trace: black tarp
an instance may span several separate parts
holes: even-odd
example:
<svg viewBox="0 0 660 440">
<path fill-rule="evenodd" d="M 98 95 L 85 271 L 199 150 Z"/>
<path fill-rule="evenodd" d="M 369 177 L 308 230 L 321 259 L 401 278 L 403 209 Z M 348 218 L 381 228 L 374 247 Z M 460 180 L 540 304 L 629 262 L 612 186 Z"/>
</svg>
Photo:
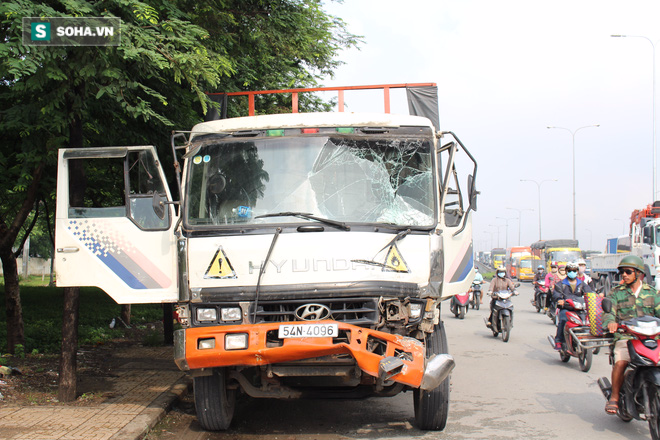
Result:
<svg viewBox="0 0 660 440">
<path fill-rule="evenodd" d="M 424 87 L 407 87 L 406 90 L 409 112 L 412 115 L 424 116 L 430 120 L 436 130 L 439 130 L 439 112 L 437 86 L 426 86 Z"/>
<path fill-rule="evenodd" d="M 219 109 L 209 106 L 206 114 L 204 120 L 205 122 L 210 121 L 222 119 L 227 119 L 227 94 L 213 94 L 208 96 L 212 101 L 221 104 Z"/>
</svg>

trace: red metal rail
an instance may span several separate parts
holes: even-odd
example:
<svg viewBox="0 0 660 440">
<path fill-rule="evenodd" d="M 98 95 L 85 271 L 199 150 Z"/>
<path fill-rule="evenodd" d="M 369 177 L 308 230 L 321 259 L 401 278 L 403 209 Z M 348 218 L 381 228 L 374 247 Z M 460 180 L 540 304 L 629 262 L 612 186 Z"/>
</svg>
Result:
<svg viewBox="0 0 660 440">
<path fill-rule="evenodd" d="M 384 93 L 384 113 L 390 113 L 390 89 L 414 87 L 435 87 L 437 83 L 410 83 L 406 84 L 395 84 L 333 87 L 302 88 L 273 90 L 236 92 L 220 93 L 208 93 L 208 95 L 247 96 L 248 96 L 249 110 L 249 116 L 255 116 L 255 95 L 271 94 L 288 93 L 292 93 L 292 113 L 298 113 L 298 94 L 304 92 L 333 91 L 338 91 L 338 111 L 343 113 L 344 107 L 344 91 L 351 90 L 361 90 L 382 89 Z"/>
</svg>

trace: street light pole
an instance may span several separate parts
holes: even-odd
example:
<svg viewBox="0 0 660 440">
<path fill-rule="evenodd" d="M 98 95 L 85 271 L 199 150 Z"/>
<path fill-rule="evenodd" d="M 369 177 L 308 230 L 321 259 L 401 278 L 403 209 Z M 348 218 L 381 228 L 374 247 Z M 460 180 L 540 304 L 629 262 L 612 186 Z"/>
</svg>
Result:
<svg viewBox="0 0 660 440">
<path fill-rule="evenodd" d="M 514 218 L 509 218 L 497 217 L 495 218 L 505 220 L 506 224 L 505 243 L 505 248 L 508 249 L 508 221 L 510 220 L 514 220 Z"/>
<path fill-rule="evenodd" d="M 533 209 L 529 208 L 522 209 L 512 208 L 507 208 L 505 209 L 517 211 L 518 213 L 518 221 L 519 225 L 518 230 L 518 246 L 522 245 L 521 244 L 521 215 L 522 211 L 534 211 Z"/>
<path fill-rule="evenodd" d="M 578 131 L 585 128 L 596 127 L 600 127 L 599 123 L 594 125 L 585 126 L 577 128 L 573 131 L 569 129 L 564 127 L 550 126 L 546 127 L 549 129 L 560 129 L 568 131 L 572 136 L 572 146 L 573 168 L 573 239 L 576 240 L 576 203 L 575 180 L 575 136 Z"/>
<path fill-rule="evenodd" d="M 489 226 L 497 228 L 497 247 L 500 248 L 500 239 L 499 241 L 500 235 L 499 228 L 506 225 L 496 225 L 490 224 Z"/>
<path fill-rule="evenodd" d="M 623 38 L 627 37 L 634 38 L 642 38 L 648 41 L 652 45 L 653 65 L 652 92 L 653 93 L 652 100 L 653 133 L 653 196 L 652 201 L 656 201 L 657 185 L 657 148 L 656 125 L 656 78 L 655 45 L 652 40 L 645 36 L 637 35 L 611 35 L 611 37 L 618 37 Z"/>
<path fill-rule="evenodd" d="M 539 240 L 540 242 L 542 236 L 541 231 L 542 233 L 541 222 L 541 199 L 540 190 L 542 183 L 547 182 L 554 182 L 558 181 L 557 179 L 545 180 L 541 181 L 540 183 L 534 180 L 526 179 L 520 179 L 521 182 L 532 182 L 536 184 L 537 185 L 538 193 L 538 198 L 539 226 Z"/>
</svg>

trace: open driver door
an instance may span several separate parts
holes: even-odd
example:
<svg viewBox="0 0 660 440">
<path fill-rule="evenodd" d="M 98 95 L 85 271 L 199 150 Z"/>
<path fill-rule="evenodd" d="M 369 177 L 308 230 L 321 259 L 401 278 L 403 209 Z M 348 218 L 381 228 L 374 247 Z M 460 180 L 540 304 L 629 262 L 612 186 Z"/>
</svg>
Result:
<svg viewBox="0 0 660 440">
<path fill-rule="evenodd" d="M 57 187 L 55 253 L 55 269 L 58 287 L 93 286 L 101 288 L 120 304 L 175 302 L 178 298 L 175 225 L 178 221 L 171 204 L 164 204 L 165 214 L 162 219 L 155 213 L 152 204 L 156 193 L 163 199 L 171 202 L 171 196 L 159 161 L 153 146 L 119 147 L 64 149 L 59 150 Z"/>
</svg>

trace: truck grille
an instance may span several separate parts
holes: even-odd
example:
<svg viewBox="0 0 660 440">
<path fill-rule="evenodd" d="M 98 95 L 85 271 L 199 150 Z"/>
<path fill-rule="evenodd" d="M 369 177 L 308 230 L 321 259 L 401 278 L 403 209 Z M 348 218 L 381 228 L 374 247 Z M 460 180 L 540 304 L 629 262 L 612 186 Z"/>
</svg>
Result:
<svg viewBox="0 0 660 440">
<path fill-rule="evenodd" d="M 329 308 L 332 314 L 331 319 L 338 321 L 360 326 L 376 324 L 378 320 L 377 298 L 338 298 L 336 299 L 316 299 L 294 300 L 266 301 L 259 301 L 256 316 L 256 323 L 273 322 L 281 322 L 296 321 L 295 312 L 296 309 L 307 304 L 322 304 Z M 253 316 L 254 310 L 250 310 L 250 315 Z"/>
</svg>

